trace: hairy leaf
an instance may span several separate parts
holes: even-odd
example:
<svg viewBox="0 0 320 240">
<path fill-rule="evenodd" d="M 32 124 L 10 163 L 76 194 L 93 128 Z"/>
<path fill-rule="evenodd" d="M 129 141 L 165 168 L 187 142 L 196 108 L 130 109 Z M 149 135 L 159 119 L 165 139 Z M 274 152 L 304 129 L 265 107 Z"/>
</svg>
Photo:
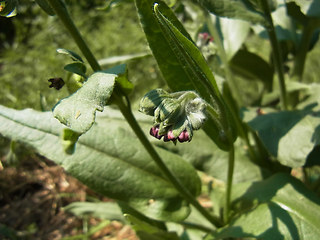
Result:
<svg viewBox="0 0 320 240">
<path fill-rule="evenodd" d="M 275 112 L 268 113 L 267 110 L 262 110 L 263 114 L 258 113 L 257 109 L 252 109 L 244 111 L 244 119 L 251 128 L 255 130 L 266 148 L 274 157 L 276 157 L 281 164 L 294 168 L 303 166 L 306 161 L 307 155 L 311 152 L 314 147 L 320 143 L 319 134 L 320 116 L 318 110 L 316 113 L 312 108 L 316 105 L 310 105 L 302 110 Z"/>
<path fill-rule="evenodd" d="M 65 49 L 61 48 L 58 48 L 56 51 L 61 54 L 64 54 L 69 56 L 74 61 L 76 61 L 84 63 L 84 62 L 80 56 L 76 53 L 70 50 Z"/>
<path fill-rule="evenodd" d="M 266 20 L 263 14 L 255 9 L 253 5 L 248 1 L 244 0 L 197 0 L 201 6 L 205 7 L 208 11 L 218 16 L 223 17 L 227 17 L 229 18 L 245 20 L 255 24 L 260 24 L 265 25 L 266 21 Z"/>
<path fill-rule="evenodd" d="M 176 18 L 169 8 L 161 0 L 158 4 L 154 5 L 154 1 L 150 0 L 136 0 L 136 4 L 144 30 L 151 48 L 161 70 L 169 86 L 173 91 L 190 90 L 196 90 L 202 98 L 216 107 L 219 108 L 218 112 L 226 115 L 224 106 L 213 75 L 204 58 L 199 50 L 192 41 L 180 22 Z M 209 117 L 203 127 L 210 138 L 222 149 L 226 150 L 231 146 L 225 130 L 213 118 Z M 230 128 L 230 135 L 235 139 L 236 135 L 232 126 Z M 151 7 L 154 7 L 154 14 Z M 167 56 L 162 55 L 168 53 Z"/>
<path fill-rule="evenodd" d="M 102 219 L 124 221 L 124 218 L 120 208 L 115 202 L 74 202 L 64 207 L 64 211 L 69 212 L 75 215 L 76 216 L 82 217 L 87 216 L 93 216 Z"/>
<path fill-rule="evenodd" d="M 113 117 L 106 117 L 103 121 L 99 121 L 84 135 L 78 141 L 75 152 L 72 156 L 65 153 L 60 141 L 60 137 L 63 127 L 49 112 L 38 112 L 30 110 L 19 111 L 0 106 L 0 132 L 3 136 L 20 141 L 31 146 L 42 155 L 63 166 L 68 173 L 75 177 L 95 191 L 112 198 L 126 202 L 149 217 L 162 220 L 180 221 L 188 215 L 190 210 L 187 203 L 181 198 L 179 194 L 163 175 L 133 133 L 121 127 L 124 123 Z M 169 168 L 176 176 L 189 190 L 196 197 L 200 192 L 200 180 L 192 166 L 178 156 L 162 149 L 157 149 L 159 153 Z"/>
<path fill-rule="evenodd" d="M 287 174 L 279 173 L 263 181 L 235 186 L 233 197 L 234 199 L 233 204 L 235 209 L 242 211 L 241 215 L 236 217 L 228 226 L 219 231 L 215 235 L 215 239 L 224 239 L 230 237 L 242 238 L 246 237 L 262 239 L 318 239 L 320 236 L 320 224 L 318 220 L 320 219 L 320 199 L 314 193 L 309 190 L 298 180 Z"/>
<path fill-rule="evenodd" d="M 82 134 L 89 130 L 93 124 L 95 120 L 96 111 L 102 111 L 113 91 L 114 86 L 117 75 L 98 72 L 90 76 L 85 84 L 76 92 L 70 96 L 62 100 L 54 107 L 53 112 L 54 116 L 62 123 L 71 128 L 72 130 Z"/>
</svg>

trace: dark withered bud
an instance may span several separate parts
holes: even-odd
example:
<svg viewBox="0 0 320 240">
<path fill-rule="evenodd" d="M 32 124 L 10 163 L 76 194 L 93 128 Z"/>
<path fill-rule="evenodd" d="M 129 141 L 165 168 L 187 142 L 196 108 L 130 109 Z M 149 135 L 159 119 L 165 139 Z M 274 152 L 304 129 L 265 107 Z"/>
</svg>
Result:
<svg viewBox="0 0 320 240">
<path fill-rule="evenodd" d="M 52 78 L 47 81 L 51 82 L 51 85 L 50 83 L 49 88 L 55 88 L 56 90 L 60 90 L 64 85 L 65 83 L 63 79 L 61 78 Z"/>
</svg>

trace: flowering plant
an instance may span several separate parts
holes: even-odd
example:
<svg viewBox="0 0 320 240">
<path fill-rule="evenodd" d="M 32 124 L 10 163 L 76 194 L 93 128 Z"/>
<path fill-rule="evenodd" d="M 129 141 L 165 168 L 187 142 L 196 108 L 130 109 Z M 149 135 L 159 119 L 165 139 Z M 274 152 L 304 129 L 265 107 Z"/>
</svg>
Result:
<svg viewBox="0 0 320 240">
<path fill-rule="evenodd" d="M 108 68 L 102 68 L 70 16 L 66 4 L 61 0 L 36 0 L 45 12 L 61 21 L 77 45 L 84 58 L 70 50 L 58 49 L 59 53 L 69 56 L 74 61 L 63 68 L 71 74 L 65 84 L 60 78 L 50 78 L 51 86 L 59 89 L 66 85 L 71 94 L 55 104 L 53 112 L 39 112 L 29 109 L 20 111 L 0 106 L 0 134 L 32 146 L 38 152 L 62 166 L 72 175 L 97 192 L 113 199 L 141 239 L 187 239 L 194 240 L 255 238 L 260 239 L 316 239 L 320 238 L 319 157 L 319 100 L 320 86 L 317 82 L 307 84 L 314 79 L 305 79 L 304 70 L 307 55 L 313 49 L 318 38 L 320 22 L 320 5 L 318 0 L 307 1 L 225 0 L 173 1 L 171 8 L 164 1 L 134 0 L 135 7 L 151 51 L 166 82 L 167 91 L 160 89 L 145 89 L 146 94 L 140 100 L 139 113 L 131 109 L 130 93 L 135 91 L 128 77 L 128 66 L 123 64 Z M 17 1 L 1 1 L 1 13 L 6 16 L 14 11 Z M 273 60 L 269 60 L 250 44 L 254 40 L 267 49 Z M 199 29 L 191 36 L 186 29 L 188 22 L 179 20 L 190 18 Z M 198 200 L 200 194 L 211 202 L 208 208 Z M 108 10 L 115 4 L 133 4 L 125 1 L 111 1 Z M 141 117 L 141 113 L 152 116 L 152 120 Z M 88 73 L 86 65 L 90 65 L 93 73 Z M 148 132 L 161 142 L 147 136 Z M 246 88 L 254 88 L 249 94 Z"/>
<path fill-rule="evenodd" d="M 164 141 L 171 141 L 176 142 L 177 140 L 180 142 L 191 141 L 193 134 L 193 130 L 197 130 L 201 128 L 206 118 L 206 103 L 194 92 L 178 92 L 170 94 L 161 89 L 156 89 L 147 93 L 142 99 L 140 103 L 140 111 L 148 115 L 154 116 L 154 125 L 150 130 L 151 135 L 159 139 L 163 138 Z"/>
</svg>

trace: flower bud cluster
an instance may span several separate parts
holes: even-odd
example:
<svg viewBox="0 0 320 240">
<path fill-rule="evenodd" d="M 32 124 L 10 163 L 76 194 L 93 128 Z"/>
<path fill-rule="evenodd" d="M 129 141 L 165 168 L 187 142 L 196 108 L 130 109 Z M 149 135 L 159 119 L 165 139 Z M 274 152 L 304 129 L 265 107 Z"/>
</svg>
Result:
<svg viewBox="0 0 320 240">
<path fill-rule="evenodd" d="M 140 102 L 140 106 L 139 111 L 148 115 L 154 116 L 154 125 L 150 130 L 151 135 L 158 139 L 162 139 L 166 142 L 169 141 L 178 142 L 176 141 L 182 142 L 191 141 L 193 134 L 193 130 L 198 130 L 203 124 L 206 118 L 206 102 L 199 97 L 194 91 L 190 91 L 171 93 L 171 94 L 161 89 L 156 89 L 147 93 Z"/>
</svg>

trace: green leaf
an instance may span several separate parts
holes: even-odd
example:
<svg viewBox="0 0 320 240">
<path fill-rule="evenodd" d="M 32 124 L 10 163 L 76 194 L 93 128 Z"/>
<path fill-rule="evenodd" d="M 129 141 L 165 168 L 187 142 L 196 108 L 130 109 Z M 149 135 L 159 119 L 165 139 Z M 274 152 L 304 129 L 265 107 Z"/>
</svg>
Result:
<svg viewBox="0 0 320 240">
<path fill-rule="evenodd" d="M 192 84 L 188 79 L 187 75 L 175 54 L 168 44 L 166 38 L 162 32 L 155 17 L 154 18 L 153 8 L 155 1 L 151 0 L 135 0 L 136 6 L 139 14 L 140 20 L 151 50 L 166 81 L 169 87 L 174 91 L 190 90 L 193 89 Z M 181 31 L 184 36 L 191 40 L 191 38 L 182 25 L 171 10 L 165 5 L 161 4 L 162 1 L 157 1 L 162 5 L 163 9 L 162 10 L 165 14 L 168 19 Z"/>
<path fill-rule="evenodd" d="M 117 203 L 113 202 L 74 202 L 64 207 L 64 211 L 69 212 L 75 215 L 76 216 L 82 217 L 87 216 L 91 216 L 102 219 L 124 221 L 124 218 L 121 210 Z"/>
<path fill-rule="evenodd" d="M 18 3 L 18 1 L 16 0 L 4 0 L 0 1 L 0 16 L 8 17 L 12 17 L 16 15 L 16 7 Z"/>
<path fill-rule="evenodd" d="M 198 170 L 202 171 L 215 178 L 226 182 L 227 178 L 228 163 L 228 153 L 219 149 L 203 131 L 197 131 L 191 142 L 183 144 L 178 144 L 175 146 L 168 145 L 157 140 L 153 141 L 156 145 L 178 154 L 193 165 Z M 240 141 L 236 141 L 235 156 L 236 161 L 235 164 L 235 168 L 233 178 L 233 183 L 262 180 L 265 175 L 268 175 L 268 170 L 261 168 L 250 161 L 243 145 L 241 145 Z"/>
<path fill-rule="evenodd" d="M 61 48 L 58 48 L 56 51 L 61 54 L 64 54 L 69 56 L 74 61 L 76 61 L 84 63 L 84 62 L 80 56 L 76 53 L 70 50 L 65 49 Z"/>
<path fill-rule="evenodd" d="M 122 118 L 118 118 L 119 113 L 101 118 L 91 129 L 79 139 L 75 152 L 72 156 L 65 153 L 60 142 L 60 136 L 63 126 L 54 118 L 50 112 L 38 112 L 30 110 L 19 111 L 0 106 L 0 132 L 3 136 L 20 141 L 31 146 L 40 154 L 63 166 L 68 173 L 81 181 L 93 190 L 108 197 L 126 202 L 131 206 L 151 218 L 162 220 L 180 221 L 188 216 L 190 210 L 188 205 L 171 184 L 163 175 L 132 131 L 125 130 L 128 126 Z M 181 182 L 195 196 L 199 195 L 201 187 L 200 180 L 194 168 L 180 157 L 158 147 L 157 151 L 165 162 L 168 167 Z"/>
<path fill-rule="evenodd" d="M 224 239 L 230 237 L 242 238 L 247 237 L 262 239 L 320 239 L 320 199 L 314 193 L 309 190 L 298 180 L 287 174 L 279 173 L 269 178 L 264 181 L 235 186 L 233 196 L 234 200 L 233 204 L 237 211 L 241 211 L 242 214 L 234 218 L 228 226 L 218 231 L 215 235 L 215 239 Z"/>
<path fill-rule="evenodd" d="M 62 139 L 62 143 L 64 150 L 67 154 L 73 154 L 75 150 L 76 144 L 81 134 L 78 133 L 70 129 L 66 128 L 64 130 L 63 128 Z"/>
<path fill-rule="evenodd" d="M 303 14 L 309 17 L 320 18 L 320 1 L 318 0 L 290 0 L 285 2 L 288 3 L 293 2 L 299 6 Z"/>
<path fill-rule="evenodd" d="M 244 119 L 253 130 L 256 131 L 269 153 L 278 159 L 281 164 L 294 168 L 303 166 L 305 164 L 307 156 L 317 144 L 318 146 L 320 142 L 319 136 L 320 132 L 319 126 L 320 122 L 319 113 L 313 110 L 315 104 L 308 106 L 302 110 L 274 112 L 268 113 L 268 110 L 262 110 L 265 114 L 260 115 L 257 113 L 257 109 L 247 109 L 243 111 Z"/>
<path fill-rule="evenodd" d="M 85 73 L 86 73 L 86 66 L 81 62 L 76 62 L 69 64 L 65 65 L 64 70 L 68 71 L 69 72 L 77 74 L 85 78 L 86 79 L 87 77 Z"/>
<path fill-rule="evenodd" d="M 47 0 L 35 0 L 38 5 L 43 9 L 41 10 L 44 10 L 48 15 L 53 16 L 55 15 L 55 12 L 54 11 L 48 3 Z"/>
<path fill-rule="evenodd" d="M 252 80 L 257 79 L 261 81 L 266 85 L 269 86 L 272 84 L 273 78 L 273 68 L 263 59 L 259 56 L 255 54 L 245 50 L 239 50 L 232 59 L 230 63 L 230 65 L 233 71 L 241 75 L 245 78 L 249 80 Z"/>
<path fill-rule="evenodd" d="M 116 74 L 118 77 L 116 79 L 117 86 L 120 87 L 121 91 L 126 95 L 128 95 L 133 90 L 134 86 L 128 79 L 128 74 L 127 65 L 125 64 L 120 64 L 122 65 L 118 65 L 111 68 L 103 71 L 105 73 Z"/>
<path fill-rule="evenodd" d="M 101 58 L 98 62 L 100 66 L 105 67 L 109 65 L 118 64 L 124 62 L 126 62 L 139 59 L 144 58 L 151 56 L 150 52 L 140 52 L 142 53 L 131 54 L 118 56 L 114 56 L 102 59 Z"/>
<path fill-rule="evenodd" d="M 102 111 L 113 91 L 114 86 L 117 75 L 98 72 L 90 76 L 83 86 L 76 92 L 70 96 L 62 100 L 54 107 L 53 111 L 54 117 L 58 119 L 62 123 L 71 128 L 72 130 L 82 134 L 89 130 L 95 121 L 95 117 L 96 111 Z"/>
<path fill-rule="evenodd" d="M 247 1 L 243 0 L 198 0 L 199 4 L 205 8 L 210 12 L 218 16 L 223 17 L 227 17 L 229 18 L 245 20 L 255 24 L 260 24 L 265 25 L 266 21 L 266 20 L 263 14 L 255 9 L 254 6 Z"/>
<path fill-rule="evenodd" d="M 154 4 L 154 1 L 146 0 L 136 0 L 136 3 L 142 24 L 150 46 L 161 70 L 169 86 L 173 91 L 190 90 L 196 90 L 202 98 L 217 108 L 216 111 L 226 115 L 229 115 L 224 108 L 224 104 L 219 92 L 213 75 L 204 58 L 199 50 L 192 41 L 180 22 L 176 18 L 169 8 L 161 0 L 158 4 Z M 226 129 L 222 129 L 221 124 L 216 124 L 220 120 L 215 120 L 210 116 L 203 127 L 214 142 L 222 149 L 227 150 L 230 146 L 230 140 L 225 136 L 230 135 L 235 141 L 236 135 L 233 126 L 230 126 L 230 133 L 226 133 Z M 154 16 L 151 7 L 154 6 L 155 11 Z M 169 55 L 164 56 L 165 53 Z M 225 123 L 227 126 L 227 119 Z"/>
<path fill-rule="evenodd" d="M 139 237 L 140 240 L 164 240 L 162 239 L 171 240 L 180 240 L 176 233 L 170 232 L 168 232 L 155 226 L 148 223 L 139 219 L 132 215 L 128 214 L 125 214 L 127 220 L 128 220 Z"/>
<path fill-rule="evenodd" d="M 278 41 L 291 41 L 295 46 L 299 46 L 298 45 L 300 38 L 298 30 L 296 24 L 293 20 L 289 15 L 287 7 L 283 4 L 279 4 L 279 5 L 276 10 L 272 13 L 273 24 L 274 24 L 277 37 Z M 265 39 L 269 39 L 269 35 L 266 28 L 264 28 L 260 26 L 255 26 L 253 27 L 255 31 L 255 32 Z"/>
<path fill-rule="evenodd" d="M 214 15 L 211 15 L 211 20 L 215 22 L 216 27 L 219 31 L 220 37 L 222 40 L 223 46 L 227 56 L 227 59 L 230 60 L 237 52 L 241 47 L 247 38 L 248 35 L 251 27 L 250 23 L 242 20 L 215 17 Z"/>
</svg>

